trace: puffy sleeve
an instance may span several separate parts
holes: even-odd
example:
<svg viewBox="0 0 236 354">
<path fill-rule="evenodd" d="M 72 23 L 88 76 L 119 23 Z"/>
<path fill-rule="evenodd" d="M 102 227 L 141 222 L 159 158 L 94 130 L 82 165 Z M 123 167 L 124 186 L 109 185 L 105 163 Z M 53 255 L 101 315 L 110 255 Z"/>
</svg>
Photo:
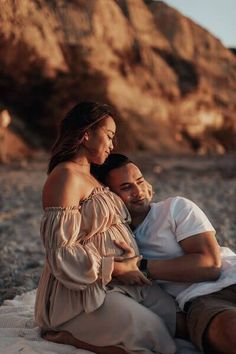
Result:
<svg viewBox="0 0 236 354">
<path fill-rule="evenodd" d="M 215 231 L 215 230 L 205 214 L 195 203 L 185 198 L 181 197 L 177 197 L 172 200 L 171 207 L 172 231 L 176 235 L 177 243 L 184 239 L 190 236 L 204 232 L 209 231 Z"/>
<path fill-rule="evenodd" d="M 41 234 L 44 244 L 48 264 L 52 273 L 58 281 L 62 283 L 66 287 L 75 290 L 85 290 L 91 285 L 97 283 L 97 285 L 104 286 L 111 281 L 114 264 L 112 256 L 105 256 L 101 255 L 92 242 L 83 245 L 78 239 L 81 225 L 81 215 L 78 208 L 48 208 L 43 217 L 41 225 Z"/>
</svg>

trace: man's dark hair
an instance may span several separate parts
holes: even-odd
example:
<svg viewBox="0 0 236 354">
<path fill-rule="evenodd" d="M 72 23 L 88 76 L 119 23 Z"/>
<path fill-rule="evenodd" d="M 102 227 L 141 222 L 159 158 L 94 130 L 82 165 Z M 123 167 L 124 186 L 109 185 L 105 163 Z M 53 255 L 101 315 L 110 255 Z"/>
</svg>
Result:
<svg viewBox="0 0 236 354">
<path fill-rule="evenodd" d="M 122 154 L 114 153 L 108 156 L 108 157 L 102 165 L 98 165 L 92 164 L 91 167 L 91 174 L 99 181 L 103 184 L 106 185 L 107 179 L 108 176 L 110 171 L 114 169 L 119 168 L 133 162 L 128 158 L 128 157 Z"/>
</svg>

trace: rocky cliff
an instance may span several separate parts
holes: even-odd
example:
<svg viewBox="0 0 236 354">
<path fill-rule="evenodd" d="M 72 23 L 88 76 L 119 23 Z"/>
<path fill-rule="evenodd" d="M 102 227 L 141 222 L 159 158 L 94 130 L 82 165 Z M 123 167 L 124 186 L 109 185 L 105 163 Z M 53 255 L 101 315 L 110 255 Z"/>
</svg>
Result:
<svg viewBox="0 0 236 354">
<path fill-rule="evenodd" d="M 149 149 L 160 152 L 187 152 L 196 151 L 203 154 L 209 152 L 223 153 L 236 148 L 236 57 L 231 51 L 224 47 L 219 40 L 195 23 L 161 1 L 137 0 L 6 0 L 1 3 L 0 20 L 0 103 L 23 121 L 25 127 L 36 132 L 48 147 L 55 135 L 55 128 L 67 109 L 79 100 L 90 99 L 111 103 L 116 107 L 120 115 L 119 132 L 119 147 L 129 149 Z"/>
</svg>

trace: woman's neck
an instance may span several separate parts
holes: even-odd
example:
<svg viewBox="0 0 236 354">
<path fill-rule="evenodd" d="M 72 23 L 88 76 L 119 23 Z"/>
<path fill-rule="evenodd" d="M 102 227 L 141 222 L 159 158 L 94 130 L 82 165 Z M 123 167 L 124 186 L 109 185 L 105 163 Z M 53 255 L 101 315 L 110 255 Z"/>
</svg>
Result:
<svg viewBox="0 0 236 354">
<path fill-rule="evenodd" d="M 81 156 L 77 156 L 79 157 L 76 157 L 70 160 L 70 162 L 71 162 L 82 172 L 87 173 L 85 174 L 90 174 L 90 164 L 87 158 L 83 156 L 83 157 Z"/>
</svg>

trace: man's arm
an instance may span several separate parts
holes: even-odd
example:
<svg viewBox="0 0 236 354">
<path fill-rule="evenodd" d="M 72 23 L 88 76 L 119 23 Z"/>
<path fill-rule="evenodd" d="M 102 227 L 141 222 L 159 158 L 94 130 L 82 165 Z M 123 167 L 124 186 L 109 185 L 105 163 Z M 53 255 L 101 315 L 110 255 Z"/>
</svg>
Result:
<svg viewBox="0 0 236 354">
<path fill-rule="evenodd" d="M 215 238 L 215 232 L 204 232 L 189 237 L 179 242 L 179 244 L 185 253 L 184 255 L 176 258 L 156 260 L 148 260 L 147 265 L 147 269 L 153 279 L 167 280 L 181 282 L 198 282 L 210 280 L 215 280 L 220 276 L 221 268 L 220 248 Z"/>
</svg>

